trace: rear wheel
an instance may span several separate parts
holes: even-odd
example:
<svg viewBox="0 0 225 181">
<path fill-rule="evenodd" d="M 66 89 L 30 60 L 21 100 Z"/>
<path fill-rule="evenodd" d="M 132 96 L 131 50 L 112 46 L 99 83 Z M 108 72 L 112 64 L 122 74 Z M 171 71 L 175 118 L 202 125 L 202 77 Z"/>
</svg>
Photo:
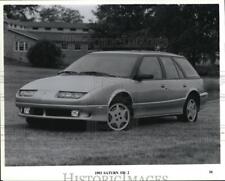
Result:
<svg viewBox="0 0 225 181">
<path fill-rule="evenodd" d="M 179 116 L 178 115 L 178 119 L 180 119 L 186 122 L 196 122 L 198 117 L 199 106 L 197 100 L 194 96 L 190 96 L 192 97 L 189 97 L 185 103 L 183 110 L 183 114 Z"/>
<path fill-rule="evenodd" d="M 108 118 L 107 122 L 108 126 L 111 130 L 118 131 L 125 130 L 129 128 L 130 127 L 132 118 L 131 109 L 127 104 L 122 101 L 117 101 L 119 102 L 112 103 L 109 108 L 108 111 Z"/>
</svg>

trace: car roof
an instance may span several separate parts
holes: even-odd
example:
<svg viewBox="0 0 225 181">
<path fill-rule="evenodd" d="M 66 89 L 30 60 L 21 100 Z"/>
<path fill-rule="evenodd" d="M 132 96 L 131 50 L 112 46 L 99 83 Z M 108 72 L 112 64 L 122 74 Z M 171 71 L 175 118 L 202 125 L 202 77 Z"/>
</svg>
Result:
<svg viewBox="0 0 225 181">
<path fill-rule="evenodd" d="M 132 50 L 128 51 L 104 51 L 92 52 L 92 54 L 127 54 L 142 55 L 157 55 L 170 56 L 183 57 L 183 56 L 171 53 L 158 51 L 143 51 L 135 50 Z"/>
</svg>

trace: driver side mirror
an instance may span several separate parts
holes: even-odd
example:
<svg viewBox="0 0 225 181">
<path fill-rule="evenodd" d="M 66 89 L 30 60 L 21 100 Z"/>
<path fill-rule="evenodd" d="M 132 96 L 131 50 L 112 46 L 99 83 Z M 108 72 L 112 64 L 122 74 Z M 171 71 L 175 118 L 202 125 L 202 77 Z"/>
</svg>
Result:
<svg viewBox="0 0 225 181">
<path fill-rule="evenodd" d="M 150 80 L 154 78 L 154 75 L 150 74 L 139 74 L 135 76 L 135 80 L 139 81 L 144 80 Z"/>
</svg>

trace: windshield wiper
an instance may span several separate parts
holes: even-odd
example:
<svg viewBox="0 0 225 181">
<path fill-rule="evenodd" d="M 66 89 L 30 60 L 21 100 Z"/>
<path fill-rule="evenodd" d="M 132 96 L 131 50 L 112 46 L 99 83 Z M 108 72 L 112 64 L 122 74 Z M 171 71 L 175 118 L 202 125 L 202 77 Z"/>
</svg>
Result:
<svg viewBox="0 0 225 181">
<path fill-rule="evenodd" d="M 78 72 L 72 71 L 62 71 L 57 74 L 60 74 L 75 75 L 89 75 L 104 76 L 117 77 L 117 76 L 101 72 L 91 71 Z"/>
<path fill-rule="evenodd" d="M 104 76 L 117 77 L 117 76 L 106 73 L 93 71 L 87 71 L 83 72 L 79 72 L 80 75 L 93 75 L 100 76 Z"/>
<path fill-rule="evenodd" d="M 62 71 L 57 74 L 63 74 L 76 75 L 80 73 L 73 71 L 72 71 Z"/>
</svg>

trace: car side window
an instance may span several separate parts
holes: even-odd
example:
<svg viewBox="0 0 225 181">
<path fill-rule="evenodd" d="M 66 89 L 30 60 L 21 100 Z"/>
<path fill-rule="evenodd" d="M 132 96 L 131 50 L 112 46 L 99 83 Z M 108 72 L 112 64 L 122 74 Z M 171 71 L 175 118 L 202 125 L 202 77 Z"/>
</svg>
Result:
<svg viewBox="0 0 225 181">
<path fill-rule="evenodd" d="M 187 78 L 199 78 L 199 76 L 195 69 L 194 69 L 187 59 L 186 59 L 182 57 L 177 57 L 179 58 L 174 58 L 174 60 L 175 60 L 177 64 L 179 64 L 185 74 Z"/>
<path fill-rule="evenodd" d="M 165 71 L 166 75 L 166 78 L 169 79 L 179 79 L 179 76 L 177 70 L 175 66 L 175 64 L 172 60 L 171 58 L 167 57 L 160 57 L 161 60 L 164 66 Z"/>
<path fill-rule="evenodd" d="M 184 75 L 180 67 L 175 63 L 175 66 L 178 72 L 180 78 L 183 79 L 184 77 Z"/>
<path fill-rule="evenodd" d="M 153 79 L 162 79 L 162 72 L 161 67 L 157 58 L 155 57 L 144 57 L 141 64 L 139 68 L 138 74 L 151 75 L 149 74 L 153 75 Z"/>
</svg>

